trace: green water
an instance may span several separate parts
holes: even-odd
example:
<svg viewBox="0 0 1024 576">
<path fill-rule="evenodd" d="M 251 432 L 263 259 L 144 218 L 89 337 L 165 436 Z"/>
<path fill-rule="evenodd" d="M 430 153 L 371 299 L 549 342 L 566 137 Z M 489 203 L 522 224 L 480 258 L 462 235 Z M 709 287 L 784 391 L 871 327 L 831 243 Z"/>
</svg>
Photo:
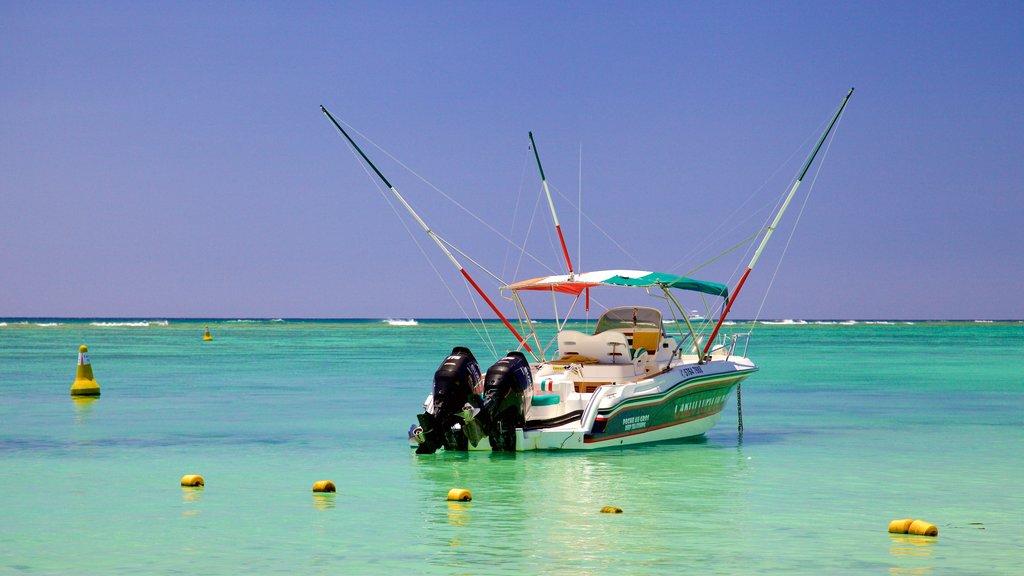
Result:
<svg viewBox="0 0 1024 576">
<path fill-rule="evenodd" d="M 700 440 L 585 453 L 465 454 L 413 455 L 405 434 L 427 393 L 433 371 L 454 344 L 470 344 L 485 367 L 494 359 L 465 322 L 425 322 L 413 327 L 392 327 L 378 321 L 312 322 L 171 321 L 140 326 L 96 326 L 87 321 L 3 321 L 0 329 L 0 574 L 680 574 L 1019 574 L 1024 556 L 1024 456 L 1024 323 L 947 323 L 757 326 L 748 353 L 763 368 L 742 387 L 744 435 L 737 435 L 735 398 L 718 426 Z M 68 396 L 80 344 L 87 344 L 102 396 L 93 403 L 76 403 Z M 923 518 L 939 527 L 938 538 L 892 536 L 885 531 L 890 519 Z M 472 490 L 472 503 L 448 503 L 444 496 L 453 486 Z M 321 478 L 335 481 L 337 495 L 313 495 L 310 487 Z M 205 489 L 181 489 L 180 477 L 203 474 Z M 600 514 L 606 504 L 624 509 L 624 514 Z M 215 341 L 202 342 L 203 325 L 209 324 Z"/>
</svg>

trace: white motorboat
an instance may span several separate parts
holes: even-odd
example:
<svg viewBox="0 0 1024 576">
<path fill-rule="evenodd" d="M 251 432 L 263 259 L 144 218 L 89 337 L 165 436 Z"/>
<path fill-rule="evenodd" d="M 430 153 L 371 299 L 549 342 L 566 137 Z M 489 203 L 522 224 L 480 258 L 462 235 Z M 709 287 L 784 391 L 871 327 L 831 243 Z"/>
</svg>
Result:
<svg viewBox="0 0 1024 576">
<path fill-rule="evenodd" d="M 327 110 L 320 108 L 514 336 L 517 346 L 483 373 L 470 348 L 456 345 L 434 374 L 433 387 L 408 436 L 417 453 L 433 453 L 439 449 L 512 451 L 602 448 L 699 436 L 715 426 L 734 388 L 759 369 L 746 355 L 747 334 L 718 337 L 720 329 L 745 282 L 815 158 L 853 93 L 851 88 L 817 142 L 769 226 L 761 234 L 761 242 L 733 291 L 722 284 L 651 271 L 621 270 L 574 272 L 531 132 L 530 139 L 569 273 L 509 283 L 501 288 L 515 304 L 520 323 L 518 331 L 460 263 L 449 246 L 419 216 Z M 604 312 L 590 334 L 569 328 L 569 314 L 582 296 L 589 303 L 591 289 L 639 289 L 662 299 L 665 310 L 644 306 L 613 307 Z M 575 298 L 563 317 L 556 317 L 556 346 L 550 358 L 522 299 L 526 293 L 544 292 Z M 676 295 L 691 292 L 723 299 L 718 319 L 708 337 L 694 326 L 696 318 L 686 312 Z"/>
</svg>

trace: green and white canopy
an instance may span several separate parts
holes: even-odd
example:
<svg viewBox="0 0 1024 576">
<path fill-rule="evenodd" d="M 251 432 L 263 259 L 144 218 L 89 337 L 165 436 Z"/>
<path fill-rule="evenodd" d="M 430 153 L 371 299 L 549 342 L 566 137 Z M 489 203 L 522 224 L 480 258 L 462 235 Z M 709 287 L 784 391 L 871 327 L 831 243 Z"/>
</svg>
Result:
<svg viewBox="0 0 1024 576">
<path fill-rule="evenodd" d="M 552 291 L 579 296 L 585 289 L 598 286 L 643 287 L 665 287 L 699 292 L 724 298 L 728 297 L 728 288 L 722 284 L 693 279 L 677 275 L 658 272 L 629 270 L 608 270 L 575 274 L 571 279 L 568 275 L 557 275 L 520 281 L 502 288 L 516 291 L 524 290 L 545 291 Z"/>
</svg>

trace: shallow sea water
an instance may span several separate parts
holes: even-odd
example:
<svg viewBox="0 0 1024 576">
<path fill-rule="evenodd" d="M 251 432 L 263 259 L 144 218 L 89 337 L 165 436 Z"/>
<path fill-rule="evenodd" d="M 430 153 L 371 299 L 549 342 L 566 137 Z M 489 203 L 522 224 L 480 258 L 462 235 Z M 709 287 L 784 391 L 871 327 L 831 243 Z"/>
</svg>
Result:
<svg viewBox="0 0 1024 576">
<path fill-rule="evenodd" d="M 1019 574 L 1024 563 L 1024 456 L 1024 323 L 757 325 L 748 352 L 762 369 L 742 386 L 744 434 L 738 435 L 735 395 L 718 426 L 701 439 L 583 453 L 467 454 L 414 455 L 405 437 L 428 391 L 433 371 L 454 344 L 469 344 L 485 369 L 493 359 L 467 322 L 421 321 L 418 326 L 390 326 L 377 320 L 255 322 L 174 320 L 150 323 L 70 320 L 1 320 L 0 342 L 0 574 L 605 574 Z M 69 396 L 79 344 L 87 344 L 102 396 L 94 402 L 75 402 Z M 939 527 L 938 538 L 889 535 L 888 521 L 903 517 L 923 518 Z M 311 485 L 322 478 L 335 481 L 335 495 L 313 495 Z M 204 489 L 182 489 L 178 482 L 184 474 L 202 474 Z M 473 502 L 446 502 L 452 487 L 471 489 Z M 601 506 L 618 506 L 623 514 L 600 514 Z M 200 340 L 207 323 L 215 340 Z"/>
</svg>

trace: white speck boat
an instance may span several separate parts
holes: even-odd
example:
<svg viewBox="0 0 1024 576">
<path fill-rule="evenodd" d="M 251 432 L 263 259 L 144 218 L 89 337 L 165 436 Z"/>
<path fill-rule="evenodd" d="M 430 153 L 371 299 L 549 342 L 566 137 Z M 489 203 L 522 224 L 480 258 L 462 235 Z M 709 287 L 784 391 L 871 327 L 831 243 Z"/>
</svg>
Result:
<svg viewBox="0 0 1024 576">
<path fill-rule="evenodd" d="M 457 345 L 435 373 L 432 390 L 409 433 L 410 442 L 421 455 L 442 449 L 510 451 L 601 448 L 685 438 L 702 435 L 718 422 L 734 388 L 759 369 L 746 355 L 746 334 L 718 338 L 720 329 L 745 282 L 815 158 L 853 93 L 851 88 L 823 132 L 769 226 L 761 233 L 761 242 L 736 287 L 730 292 L 726 285 L 652 271 L 620 270 L 574 272 L 533 138 L 531 142 L 569 273 L 510 283 L 501 288 L 515 304 L 521 329 L 517 330 L 460 263 L 444 241 L 420 217 L 325 108 L 320 107 L 344 137 L 516 338 L 517 347 L 483 373 L 471 350 Z M 666 311 L 646 306 L 611 307 L 601 315 L 592 334 L 566 328 L 570 313 L 582 296 L 588 303 L 591 289 L 639 289 L 664 301 Z M 563 318 L 557 317 L 556 350 L 548 357 L 521 296 L 534 291 L 574 298 Z M 693 292 L 722 298 L 722 308 L 712 332 L 706 337 L 695 328 L 691 318 L 675 295 Z"/>
</svg>

